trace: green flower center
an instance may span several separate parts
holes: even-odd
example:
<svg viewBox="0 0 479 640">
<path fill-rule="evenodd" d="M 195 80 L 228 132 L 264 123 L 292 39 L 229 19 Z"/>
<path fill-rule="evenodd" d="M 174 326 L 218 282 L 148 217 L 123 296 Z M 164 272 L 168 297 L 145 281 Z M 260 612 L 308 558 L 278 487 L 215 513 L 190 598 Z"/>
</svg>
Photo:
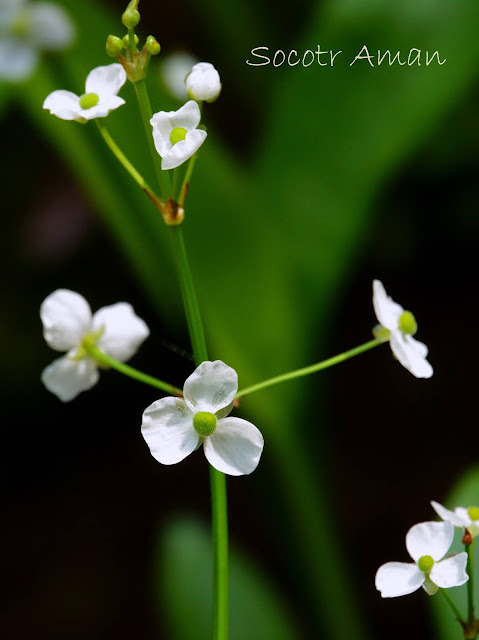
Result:
<svg viewBox="0 0 479 640">
<path fill-rule="evenodd" d="M 420 570 L 426 573 L 430 572 L 434 564 L 434 561 L 432 557 L 428 555 L 418 558 L 420 559 L 416 562 Z"/>
<path fill-rule="evenodd" d="M 398 322 L 398 327 L 401 332 L 405 334 L 414 335 L 417 331 L 417 324 L 414 315 L 409 311 L 404 311 L 401 315 Z"/>
<path fill-rule="evenodd" d="M 217 423 L 217 419 L 215 415 L 209 412 L 197 412 L 193 418 L 193 426 L 196 431 L 200 436 L 205 437 L 209 436 L 215 431 Z"/>
<path fill-rule="evenodd" d="M 94 332 L 90 332 L 85 335 L 77 352 L 73 357 L 74 360 L 80 360 L 86 357 L 89 353 L 88 348 L 96 345 L 96 344 L 103 334 L 105 330 L 104 325 L 100 329 Z"/>
<path fill-rule="evenodd" d="M 474 521 L 479 520 L 479 507 L 470 507 L 467 512 L 472 521 Z"/>
<path fill-rule="evenodd" d="M 170 142 L 174 145 L 179 142 L 185 139 L 186 135 L 188 132 L 185 128 L 181 127 L 176 127 L 174 128 L 173 128 L 170 134 Z"/>
<path fill-rule="evenodd" d="M 82 109 L 86 110 L 91 108 L 97 105 L 99 101 L 99 97 L 97 94 L 93 93 L 89 93 L 81 96 L 79 103 L 81 108 Z"/>
</svg>

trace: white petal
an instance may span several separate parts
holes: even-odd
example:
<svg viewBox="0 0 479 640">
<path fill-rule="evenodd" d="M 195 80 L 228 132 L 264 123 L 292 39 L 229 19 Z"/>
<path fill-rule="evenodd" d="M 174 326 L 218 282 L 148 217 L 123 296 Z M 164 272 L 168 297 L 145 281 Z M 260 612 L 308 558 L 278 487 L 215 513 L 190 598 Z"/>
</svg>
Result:
<svg viewBox="0 0 479 640">
<path fill-rule="evenodd" d="M 235 476 L 249 474 L 257 468 L 264 445 L 264 441 L 261 433 L 254 425 L 247 421 L 236 417 L 231 417 L 218 420 L 215 432 L 205 440 L 203 445 L 206 458 L 213 467 L 226 474 Z"/>
<path fill-rule="evenodd" d="M 219 96 L 222 87 L 219 74 L 213 65 L 209 63 L 202 62 L 193 66 L 191 72 L 186 79 L 186 87 L 189 97 L 199 101 L 206 101 L 210 102 L 214 100 Z"/>
<path fill-rule="evenodd" d="M 198 105 L 194 100 L 190 100 L 175 112 L 169 112 L 171 124 L 173 128 L 178 127 L 184 128 L 188 131 L 197 127 L 201 119 L 201 113 Z"/>
<path fill-rule="evenodd" d="M 89 358 L 85 357 L 80 360 L 74 360 L 67 356 L 56 360 L 42 371 L 41 379 L 47 389 L 53 393 L 61 400 L 65 402 L 73 399 L 81 392 L 89 389 L 95 385 L 99 378 L 98 370 L 95 363 Z"/>
<path fill-rule="evenodd" d="M 463 527 L 468 526 L 471 522 L 470 518 L 467 516 L 467 512 L 464 508 L 464 510 L 466 516 L 465 518 L 463 513 L 459 513 L 459 508 L 454 512 L 447 509 L 443 506 L 435 501 L 431 501 L 432 506 L 436 512 L 443 520 L 452 524 L 457 527 Z"/>
<path fill-rule="evenodd" d="M 425 345 L 416 341 L 411 335 L 404 335 L 399 331 L 391 332 L 390 343 L 391 349 L 400 363 L 417 378 L 430 378 L 433 374 L 433 368 L 423 355 Z"/>
<path fill-rule="evenodd" d="M 425 580 L 425 576 L 423 572 L 419 570 L 416 564 L 411 563 L 393 562 L 388 562 L 380 567 L 376 574 L 375 582 L 376 588 L 380 591 L 383 598 L 394 597 L 406 595 L 415 591 L 421 587 Z"/>
<path fill-rule="evenodd" d="M 187 99 L 187 93 L 185 83 L 185 78 L 197 61 L 193 56 L 185 52 L 178 52 L 165 57 L 163 60 L 160 68 L 163 81 L 167 89 L 173 96 L 179 100 L 183 100 Z"/>
<path fill-rule="evenodd" d="M 172 146 L 162 157 L 162 169 L 165 170 L 176 168 L 182 164 L 192 156 L 196 152 L 206 139 L 207 134 L 204 130 L 195 129 L 187 133 L 185 139 Z"/>
<path fill-rule="evenodd" d="M 434 565 L 430 573 L 431 580 L 440 588 L 448 588 L 463 585 L 469 578 L 465 570 L 467 562 L 467 552 L 462 552 L 458 554 L 434 564 Z"/>
<path fill-rule="evenodd" d="M 399 318 L 405 309 L 391 299 L 392 298 L 387 295 L 383 285 L 379 280 L 373 280 L 373 304 L 376 316 L 380 324 L 391 331 L 397 330 Z"/>
<path fill-rule="evenodd" d="M 452 524 L 448 522 L 425 522 L 413 526 L 408 532 L 406 536 L 406 546 L 408 551 L 412 558 L 416 561 L 423 556 L 431 556 L 436 562 L 442 559 L 447 552 L 452 542 L 454 534 L 454 528 Z"/>
<path fill-rule="evenodd" d="M 123 302 L 101 308 L 94 314 L 92 322 L 92 330 L 95 332 L 103 328 L 105 330 L 97 342 L 97 347 L 104 352 L 114 358 L 123 362 L 131 358 L 136 352 L 141 344 L 149 335 L 149 329 L 143 320 L 136 315 L 131 305 Z"/>
<path fill-rule="evenodd" d="M 48 95 L 43 104 L 43 108 L 49 110 L 50 113 L 64 120 L 74 120 L 80 117 L 81 109 L 79 103 L 80 98 L 75 94 L 69 91 L 63 90 L 57 90 Z"/>
<path fill-rule="evenodd" d="M 32 4 L 30 9 L 31 27 L 30 37 L 36 44 L 42 48 L 50 50 L 59 50 L 63 49 L 73 42 L 75 34 L 73 24 L 67 13 L 58 5 L 47 2 L 37 2 Z"/>
<path fill-rule="evenodd" d="M 66 351 L 79 345 L 81 341 L 90 329 L 91 311 L 87 302 L 79 293 L 64 289 L 58 289 L 48 296 L 42 303 L 40 310 L 40 316 L 42 320 L 45 340 L 50 347 L 59 351 Z"/>
<path fill-rule="evenodd" d="M 0 78 L 12 82 L 20 82 L 30 77 L 33 73 L 38 63 L 38 55 L 36 49 L 32 44 L 13 37 L 2 37 L 0 40 Z"/>
<path fill-rule="evenodd" d="M 105 117 L 113 110 L 125 104 L 125 100 L 115 95 L 111 96 L 104 96 L 99 100 L 98 104 L 88 109 L 79 109 L 78 116 L 87 120 L 90 120 L 101 117 Z"/>
<path fill-rule="evenodd" d="M 461 507 L 457 507 L 454 511 L 457 516 L 462 519 L 462 521 L 466 523 L 466 524 L 462 526 L 468 526 L 473 523 L 473 522 L 470 516 L 469 517 L 468 509 Z"/>
<path fill-rule="evenodd" d="M 199 442 L 199 436 L 194 429 L 192 420 L 194 416 L 181 398 L 167 397 L 155 402 L 148 407 L 143 414 L 142 427 L 142 434 L 150 449 L 152 456 L 161 463 L 167 465 L 178 463 L 195 450 Z"/>
<path fill-rule="evenodd" d="M 25 4 L 25 0 L 1 0 L 0 5 L 0 31 L 9 27 Z"/>
<path fill-rule="evenodd" d="M 238 388 L 238 380 L 236 372 L 222 361 L 218 360 L 213 362 L 209 361 L 204 362 L 198 366 L 196 370 L 186 379 L 184 386 L 184 399 L 189 408 L 194 412 L 202 411 L 215 413 L 231 404 L 233 401 Z"/>
<path fill-rule="evenodd" d="M 85 85 L 86 93 L 96 93 L 100 98 L 116 95 L 120 89 L 125 83 L 127 78 L 126 73 L 122 65 L 118 63 L 102 66 L 94 69 L 88 74 Z"/>
</svg>

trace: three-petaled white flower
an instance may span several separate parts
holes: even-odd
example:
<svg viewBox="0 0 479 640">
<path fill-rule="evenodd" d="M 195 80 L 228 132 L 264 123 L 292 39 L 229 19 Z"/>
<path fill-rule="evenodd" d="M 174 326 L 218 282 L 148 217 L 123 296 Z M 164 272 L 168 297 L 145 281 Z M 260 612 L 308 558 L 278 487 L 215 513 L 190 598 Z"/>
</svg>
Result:
<svg viewBox="0 0 479 640">
<path fill-rule="evenodd" d="M 448 522 L 425 522 L 413 526 L 406 535 L 406 548 L 415 563 L 389 562 L 381 566 L 376 573 L 375 583 L 383 598 L 401 596 L 414 592 L 422 586 L 429 595 L 433 595 L 439 588 L 448 588 L 462 585 L 469 579 L 465 571 L 468 555 L 464 552 L 444 558 L 452 543 L 454 535 L 454 527 Z"/>
<path fill-rule="evenodd" d="M 431 501 L 431 505 L 439 516 L 445 521 L 451 523 L 454 527 L 466 528 L 473 538 L 479 535 L 479 507 L 473 506 L 468 508 L 460 507 L 456 507 L 454 511 L 450 511 L 440 504 L 434 501 Z"/>
<path fill-rule="evenodd" d="M 176 168 L 191 157 L 203 143 L 207 135 L 206 131 L 197 128 L 201 118 L 199 106 L 194 100 L 190 100 L 178 110 L 167 112 L 161 111 L 154 114 L 150 121 L 153 128 L 154 143 L 158 153 L 162 158 L 162 169 L 166 170 Z"/>
<path fill-rule="evenodd" d="M 133 356 L 141 344 L 149 336 L 149 330 L 145 323 L 135 314 L 131 305 L 123 302 L 101 308 L 93 316 L 88 302 L 78 293 L 64 289 L 58 289 L 48 296 L 41 305 L 40 313 L 46 342 L 53 349 L 67 352 L 65 356 L 56 360 L 43 371 L 41 378 L 46 387 L 62 401 L 68 401 L 76 397 L 79 393 L 92 387 L 99 380 L 98 363 L 88 355 L 87 345 L 95 346 L 104 353 L 122 362 L 127 360 Z"/>
<path fill-rule="evenodd" d="M 212 102 L 218 98 L 222 87 L 219 74 L 215 67 L 211 63 L 201 62 L 194 65 L 191 71 L 186 78 L 186 88 L 189 98 L 198 101 Z"/>
<path fill-rule="evenodd" d="M 79 96 L 70 91 L 62 90 L 57 90 L 51 93 L 44 101 L 43 108 L 48 110 L 54 115 L 63 120 L 75 120 L 80 123 L 84 123 L 89 120 L 106 116 L 113 110 L 124 104 L 124 100 L 117 95 L 119 90 L 125 83 L 127 78 L 126 73 L 121 64 L 115 63 L 109 65 L 97 67 L 88 74 L 85 86 L 85 94 Z"/>
<path fill-rule="evenodd" d="M 57 51 L 65 49 L 74 40 L 74 28 L 72 22 L 67 14 L 61 7 L 49 2 L 30 2 L 26 0 L 0 0 L 0 78 L 12 82 L 20 82 L 30 77 L 35 70 L 39 60 L 39 55 L 42 50 L 49 51 Z"/>
<path fill-rule="evenodd" d="M 409 311 L 405 311 L 402 306 L 393 301 L 387 294 L 380 280 L 373 280 L 373 304 L 376 316 L 381 326 L 375 335 L 385 340 L 389 340 L 392 352 L 401 364 L 417 378 L 430 378 L 433 374 L 433 368 L 426 359 L 428 351 L 427 346 L 413 338 L 417 330 L 417 325 L 413 314 Z"/>
<path fill-rule="evenodd" d="M 244 419 L 226 416 L 230 413 L 238 386 L 237 373 L 221 361 L 205 361 L 187 379 L 184 385 L 184 398 L 168 397 L 156 401 L 144 411 L 142 425 L 142 433 L 154 458 L 161 463 L 167 465 L 178 463 L 203 444 L 205 456 L 211 465 L 223 473 L 235 476 L 249 474 L 257 467 L 264 445 L 263 437 L 258 429 L 252 424 Z"/>
</svg>

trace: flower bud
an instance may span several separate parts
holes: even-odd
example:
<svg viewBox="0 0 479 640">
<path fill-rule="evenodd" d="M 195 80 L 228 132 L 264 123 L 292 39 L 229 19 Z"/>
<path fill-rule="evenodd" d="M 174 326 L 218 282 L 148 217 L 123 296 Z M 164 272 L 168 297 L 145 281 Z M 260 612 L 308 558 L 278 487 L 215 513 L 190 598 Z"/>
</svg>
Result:
<svg viewBox="0 0 479 640">
<path fill-rule="evenodd" d="M 154 36 L 150 35 L 147 39 L 145 45 L 145 47 L 148 53 L 152 55 L 156 55 L 160 53 L 161 49 L 160 45 Z"/>
<path fill-rule="evenodd" d="M 108 56 L 113 57 L 117 57 L 123 51 L 124 45 L 122 39 L 118 37 L 113 35 L 109 35 L 106 42 L 106 52 Z"/>
<path fill-rule="evenodd" d="M 139 0 L 132 0 L 125 11 L 122 16 L 122 22 L 128 29 L 133 28 L 137 26 L 140 20 L 140 14 L 137 8 Z"/>
<path fill-rule="evenodd" d="M 191 71 L 186 78 L 186 87 L 189 98 L 198 101 L 212 102 L 217 99 L 221 91 L 222 86 L 220 81 L 220 77 L 218 72 L 212 64 L 202 62 L 193 66 Z"/>
<path fill-rule="evenodd" d="M 129 34 L 126 34 L 123 38 L 123 40 L 122 40 L 124 48 L 128 49 L 129 47 L 129 38 L 130 38 Z M 137 35 L 135 33 L 134 36 L 135 45 L 138 45 L 139 39 Z"/>
</svg>

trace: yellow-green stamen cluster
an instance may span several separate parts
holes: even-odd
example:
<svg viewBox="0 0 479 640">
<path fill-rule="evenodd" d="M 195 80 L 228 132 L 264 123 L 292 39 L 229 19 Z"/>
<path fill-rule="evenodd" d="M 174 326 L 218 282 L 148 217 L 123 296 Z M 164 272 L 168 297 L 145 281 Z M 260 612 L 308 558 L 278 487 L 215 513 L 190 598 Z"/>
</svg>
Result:
<svg viewBox="0 0 479 640">
<path fill-rule="evenodd" d="M 470 507 L 467 512 L 471 520 L 474 521 L 479 520 L 479 507 Z"/>
<path fill-rule="evenodd" d="M 185 139 L 186 137 L 187 131 L 185 128 L 181 127 L 176 127 L 174 128 L 173 128 L 170 134 L 170 142 L 174 145 L 179 142 Z"/>
<path fill-rule="evenodd" d="M 205 437 L 209 436 L 215 431 L 217 423 L 217 419 L 215 415 L 209 412 L 197 412 L 193 418 L 193 425 L 196 431 L 200 436 Z"/>
<path fill-rule="evenodd" d="M 427 555 L 420 557 L 418 561 L 417 562 L 419 569 L 425 573 L 429 573 L 431 570 L 434 564 L 434 560 L 431 556 Z"/>
<path fill-rule="evenodd" d="M 80 104 L 80 108 L 86 110 L 91 108 L 97 105 L 99 101 L 99 96 L 94 93 L 89 93 L 81 96 L 79 103 Z"/>
<path fill-rule="evenodd" d="M 414 315 L 409 311 L 404 311 L 401 315 L 398 322 L 398 327 L 400 331 L 404 334 L 409 335 L 414 335 L 417 331 L 417 324 Z"/>
</svg>

